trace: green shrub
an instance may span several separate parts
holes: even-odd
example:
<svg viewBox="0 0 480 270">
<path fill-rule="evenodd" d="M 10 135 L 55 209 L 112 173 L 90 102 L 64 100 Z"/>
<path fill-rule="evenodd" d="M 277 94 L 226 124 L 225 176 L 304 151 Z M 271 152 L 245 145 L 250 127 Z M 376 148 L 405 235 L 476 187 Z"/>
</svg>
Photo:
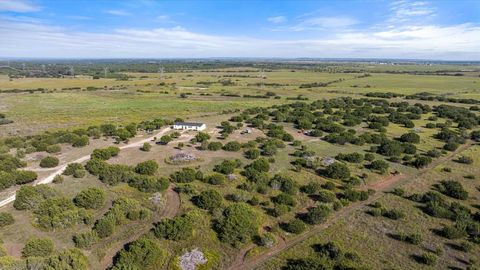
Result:
<svg viewBox="0 0 480 270">
<path fill-rule="evenodd" d="M 459 146 L 459 144 L 454 142 L 449 142 L 447 143 L 443 146 L 444 151 L 445 150 L 450 151 L 455 151 Z"/>
<path fill-rule="evenodd" d="M 386 162 L 382 160 L 375 160 L 371 162 L 368 167 L 372 170 L 374 170 L 378 171 L 383 174 L 388 171 L 389 166 L 390 165 Z"/>
<path fill-rule="evenodd" d="M 348 167 L 344 164 L 337 162 L 327 166 L 325 170 L 323 172 L 324 176 L 334 179 L 346 179 L 350 177 L 350 171 Z"/>
<path fill-rule="evenodd" d="M 87 188 L 75 196 L 73 200 L 76 206 L 81 207 L 87 209 L 98 209 L 102 207 L 104 205 L 105 201 L 105 194 L 103 190 L 96 188 Z"/>
<path fill-rule="evenodd" d="M 259 222 L 257 214 L 252 207 L 244 203 L 235 203 L 226 208 L 223 213 L 223 219 L 219 220 L 215 225 L 215 228 L 221 241 L 236 246 L 240 243 L 245 243 L 251 239 L 258 231 Z"/>
<path fill-rule="evenodd" d="M 1 171 L 0 172 L 0 190 L 2 190 L 10 187 L 16 184 L 16 176 L 12 173 Z"/>
<path fill-rule="evenodd" d="M 128 185 L 136 188 L 140 191 L 145 192 L 159 192 L 163 191 L 167 189 L 170 183 L 168 179 L 161 177 L 156 177 L 144 175 L 137 175 L 130 179 L 128 183 Z"/>
<path fill-rule="evenodd" d="M 115 230 L 116 224 L 116 220 L 114 215 L 106 215 L 100 219 L 96 222 L 93 229 L 97 234 L 100 238 L 105 238 L 113 234 Z"/>
<path fill-rule="evenodd" d="M 84 169 L 84 167 L 79 163 L 69 163 L 66 168 L 63 172 L 62 174 L 67 176 L 72 175 L 76 172 L 75 171 Z"/>
<path fill-rule="evenodd" d="M 11 213 L 5 212 L 0 212 L 0 228 L 2 228 L 6 226 L 14 224 L 15 221 Z"/>
<path fill-rule="evenodd" d="M 54 249 L 54 245 L 53 241 L 47 238 L 33 238 L 28 240 L 24 247 L 22 251 L 22 257 L 26 258 L 27 257 L 45 257 L 49 256 L 53 253 Z"/>
<path fill-rule="evenodd" d="M 85 135 L 81 136 L 79 136 L 74 138 L 72 141 L 72 146 L 75 147 L 83 147 L 89 144 L 89 137 Z"/>
<path fill-rule="evenodd" d="M 331 214 L 332 210 L 328 205 L 322 204 L 318 206 L 313 208 L 310 208 L 305 216 L 306 221 L 311 224 L 319 224 L 325 221 L 327 217 Z"/>
<path fill-rule="evenodd" d="M 150 151 L 152 146 L 151 145 L 151 144 L 147 142 L 146 141 L 140 149 L 143 151 L 148 152 Z"/>
<path fill-rule="evenodd" d="M 135 168 L 135 172 L 144 175 L 153 175 L 156 173 L 158 169 L 158 165 L 156 161 L 152 160 L 147 160 L 149 161 L 142 162 L 137 164 L 137 165 Z"/>
<path fill-rule="evenodd" d="M 20 210 L 35 209 L 39 203 L 48 198 L 50 198 L 58 195 L 56 191 L 49 186 L 42 184 L 44 185 L 28 186 L 24 186 L 19 189 L 16 193 L 16 198 L 13 205 L 15 209 Z"/>
<path fill-rule="evenodd" d="M 73 238 L 76 247 L 81 248 L 87 249 L 91 247 L 93 245 L 98 242 L 99 238 L 96 232 L 92 230 L 90 231 L 76 234 Z"/>
<path fill-rule="evenodd" d="M 54 198 L 49 198 L 40 202 L 34 211 L 36 217 L 36 221 L 39 227 L 49 230 L 60 228 L 66 228 L 71 227 L 79 223 L 84 221 L 83 212 L 79 211 L 70 199 L 63 197 L 52 197 Z"/>
<path fill-rule="evenodd" d="M 467 164 L 471 164 L 473 163 L 473 159 L 470 157 L 464 156 L 460 156 L 462 157 L 459 157 L 457 161 L 460 163 Z"/>
<path fill-rule="evenodd" d="M 418 134 L 411 132 L 407 133 L 406 133 L 402 135 L 401 134 L 400 141 L 404 142 L 413 143 L 419 143 L 420 141 L 420 136 Z"/>
<path fill-rule="evenodd" d="M 178 216 L 171 219 L 164 219 L 157 224 L 154 229 L 154 233 L 156 237 L 176 241 L 185 240 L 189 238 L 193 235 L 193 226 L 192 222 L 188 217 L 184 216 Z"/>
<path fill-rule="evenodd" d="M 45 264 L 47 269 L 55 269 L 76 270 L 86 270 L 88 266 L 88 262 L 87 258 L 80 250 L 76 249 L 67 249 L 59 252 L 53 255 L 46 260 Z"/>
<path fill-rule="evenodd" d="M 208 150 L 213 151 L 217 151 L 221 149 L 222 149 L 223 146 L 221 142 L 210 142 L 208 145 Z"/>
<path fill-rule="evenodd" d="M 257 159 L 260 155 L 260 150 L 255 148 L 251 148 L 253 149 L 247 149 L 244 154 L 247 159 Z"/>
<path fill-rule="evenodd" d="M 468 193 L 458 181 L 448 180 L 444 181 L 441 181 L 439 185 L 437 186 L 439 191 L 444 194 L 453 198 L 462 200 L 466 200 L 468 197 Z"/>
<path fill-rule="evenodd" d="M 108 165 L 109 164 L 100 159 L 91 159 L 86 163 L 85 168 L 90 174 L 98 176 Z"/>
<path fill-rule="evenodd" d="M 170 176 L 170 177 L 173 182 L 182 183 L 189 183 L 200 178 L 199 172 L 194 169 L 186 167 L 187 168 L 182 168 L 181 170 L 176 172 Z"/>
<path fill-rule="evenodd" d="M 242 166 L 242 162 L 238 159 L 234 159 L 236 160 L 226 160 L 222 161 L 222 163 L 215 165 L 213 170 L 216 172 L 218 172 L 224 174 L 232 174 L 236 168 L 238 168 Z"/>
<path fill-rule="evenodd" d="M 238 142 L 234 141 L 230 141 L 224 145 L 222 149 L 226 151 L 228 151 L 235 152 L 240 150 L 241 148 L 241 144 Z"/>
<path fill-rule="evenodd" d="M 86 170 L 82 169 L 78 169 L 80 170 L 76 170 L 73 175 L 74 178 L 81 178 L 85 177 L 86 173 Z"/>
<path fill-rule="evenodd" d="M 60 145 L 50 145 L 46 148 L 46 152 L 49 153 L 57 153 L 61 152 L 62 149 Z"/>
<path fill-rule="evenodd" d="M 193 203 L 197 206 L 203 209 L 208 210 L 212 210 L 221 207 L 223 199 L 220 193 L 215 190 L 206 190 L 208 191 L 203 191 L 197 196 L 193 198 Z"/>
<path fill-rule="evenodd" d="M 305 232 L 306 227 L 305 223 L 301 220 L 297 219 L 295 219 L 287 223 L 283 226 L 284 230 L 290 233 L 298 234 L 303 232 L 304 230 Z"/>
<path fill-rule="evenodd" d="M 173 140 L 169 135 L 165 135 L 160 138 L 160 143 L 164 145 L 166 145 Z"/>
<path fill-rule="evenodd" d="M 40 161 L 40 167 L 45 168 L 52 168 L 58 166 L 59 163 L 59 159 L 55 157 L 51 156 L 48 156 L 44 158 Z"/>
<path fill-rule="evenodd" d="M 301 187 L 300 190 L 305 193 L 311 195 L 318 193 L 322 188 L 322 186 L 320 183 L 316 182 L 312 182 L 308 184 Z"/>
<path fill-rule="evenodd" d="M 213 185 L 221 185 L 225 183 L 226 181 L 226 177 L 224 175 L 216 173 L 206 177 L 206 182 Z"/>
<path fill-rule="evenodd" d="M 419 261 L 424 264 L 432 266 L 436 264 L 438 258 L 437 255 L 431 252 L 426 252 L 419 257 Z"/>
<path fill-rule="evenodd" d="M 296 205 L 296 201 L 294 197 L 290 195 L 285 193 L 282 193 L 272 198 L 272 201 L 276 204 L 281 204 L 290 206 L 294 206 Z"/>
<path fill-rule="evenodd" d="M 405 215 L 402 211 L 395 209 L 391 209 L 393 210 L 384 211 L 383 216 L 384 216 L 391 219 L 396 220 L 401 219 L 405 217 Z"/>
<path fill-rule="evenodd" d="M 211 138 L 209 134 L 205 132 L 200 132 L 196 134 L 195 139 L 196 141 L 201 143 L 202 142 L 207 141 Z"/>
<path fill-rule="evenodd" d="M 139 269 L 150 270 L 161 269 L 167 257 L 167 252 L 163 249 L 153 240 L 146 238 L 141 238 L 129 244 L 123 249 L 119 252 L 115 258 L 112 270 L 129 269 Z"/>
<path fill-rule="evenodd" d="M 110 158 L 118 155 L 120 151 L 120 148 L 111 146 L 113 147 L 109 147 L 101 149 L 96 149 L 92 152 L 91 157 L 91 159 L 107 160 L 110 159 Z"/>
<path fill-rule="evenodd" d="M 275 217 L 279 217 L 284 215 L 288 213 L 291 209 L 288 205 L 284 204 L 275 204 L 273 208 L 267 210 L 267 213 L 272 216 Z"/>
<path fill-rule="evenodd" d="M 36 180 L 38 176 L 36 172 L 30 171 L 18 170 L 14 172 L 15 178 L 15 180 L 16 184 L 20 185 L 23 184 L 30 183 Z"/>
</svg>

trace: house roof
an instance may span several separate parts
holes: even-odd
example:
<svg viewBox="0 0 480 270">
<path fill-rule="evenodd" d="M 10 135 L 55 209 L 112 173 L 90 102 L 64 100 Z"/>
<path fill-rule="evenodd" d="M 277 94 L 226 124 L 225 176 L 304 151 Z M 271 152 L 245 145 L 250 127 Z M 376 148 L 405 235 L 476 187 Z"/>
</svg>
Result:
<svg viewBox="0 0 480 270">
<path fill-rule="evenodd" d="M 203 125 L 204 125 L 204 123 L 200 123 L 188 122 L 175 122 L 174 125 L 190 126 L 195 126 L 199 127 Z"/>
</svg>

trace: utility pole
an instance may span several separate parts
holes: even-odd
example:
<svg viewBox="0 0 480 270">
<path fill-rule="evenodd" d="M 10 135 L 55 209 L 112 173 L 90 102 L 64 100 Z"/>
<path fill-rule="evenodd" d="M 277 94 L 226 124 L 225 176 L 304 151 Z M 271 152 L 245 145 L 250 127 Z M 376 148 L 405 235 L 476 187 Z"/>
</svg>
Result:
<svg viewBox="0 0 480 270">
<path fill-rule="evenodd" d="M 104 78 L 107 78 L 108 71 L 108 67 L 104 67 Z"/>
<path fill-rule="evenodd" d="M 163 80 L 164 72 L 164 67 L 162 66 L 160 66 L 158 71 L 160 74 L 160 80 Z"/>
<path fill-rule="evenodd" d="M 72 78 L 75 78 L 75 74 L 74 67 L 72 66 L 70 66 L 70 75 L 74 77 Z"/>
<path fill-rule="evenodd" d="M 264 87 L 264 80 L 266 77 L 264 73 L 264 71 L 265 70 L 261 69 L 260 78 L 261 76 L 261 88 L 263 91 Z"/>
</svg>

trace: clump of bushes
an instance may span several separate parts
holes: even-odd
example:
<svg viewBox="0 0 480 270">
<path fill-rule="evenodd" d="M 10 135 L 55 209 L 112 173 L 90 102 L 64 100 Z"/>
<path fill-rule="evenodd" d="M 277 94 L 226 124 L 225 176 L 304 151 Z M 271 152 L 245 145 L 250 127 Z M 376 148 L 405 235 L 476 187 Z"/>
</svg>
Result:
<svg viewBox="0 0 480 270">
<path fill-rule="evenodd" d="M 96 149 L 92 152 L 91 157 L 93 159 L 107 160 L 110 159 L 110 158 L 118 155 L 120 151 L 120 148 L 111 146 L 113 147 L 109 147 L 102 149 Z"/>
<path fill-rule="evenodd" d="M 438 257 L 435 253 L 430 252 L 426 252 L 419 256 L 418 258 L 420 263 L 427 265 L 432 266 L 436 264 Z"/>
<path fill-rule="evenodd" d="M 154 229 L 154 233 L 156 237 L 170 240 L 177 241 L 185 240 L 189 238 L 193 235 L 193 225 L 192 221 L 188 216 L 182 215 L 184 216 L 178 216 L 171 219 L 164 219 L 157 224 Z"/>
<path fill-rule="evenodd" d="M 99 238 L 95 230 L 91 230 L 86 232 L 76 234 L 73 238 L 74 243 L 76 247 L 81 248 L 89 248 L 94 244 L 98 242 Z"/>
<path fill-rule="evenodd" d="M 456 199 L 465 200 L 468 198 L 468 193 L 458 181 L 448 180 L 444 180 L 446 181 L 441 181 L 439 185 L 437 185 L 437 189 L 442 193 L 448 196 Z"/>
<path fill-rule="evenodd" d="M 257 235 L 259 223 L 258 216 L 254 209 L 250 206 L 244 203 L 235 203 L 226 208 L 223 213 L 223 218 L 217 221 L 214 226 L 220 240 L 237 247 L 239 244 L 244 243 L 252 239 L 253 236 Z"/>
<path fill-rule="evenodd" d="M 167 257 L 167 251 L 163 249 L 153 240 L 146 238 L 140 238 L 126 245 L 117 255 L 114 260 L 113 269 L 147 269 L 145 270 L 161 269 L 164 264 Z"/>
<path fill-rule="evenodd" d="M 52 168 L 58 166 L 59 163 L 59 159 L 55 157 L 51 156 L 48 156 L 44 158 L 40 161 L 40 167 L 45 168 Z"/>
<path fill-rule="evenodd" d="M 53 241 L 47 238 L 33 238 L 28 240 L 24 247 L 22 251 L 22 257 L 26 258 L 29 257 L 46 257 L 52 254 L 54 250 L 54 245 Z"/>
<path fill-rule="evenodd" d="M 96 188 L 87 188 L 75 196 L 73 200 L 76 206 L 81 207 L 87 209 L 98 209 L 102 207 L 104 205 L 105 201 L 105 194 L 103 190 Z"/>
<path fill-rule="evenodd" d="M 153 175 L 157 172 L 158 168 L 158 165 L 156 161 L 152 160 L 147 160 L 149 161 L 142 162 L 137 164 L 135 168 L 135 172 L 139 174 L 146 175 Z"/>
<path fill-rule="evenodd" d="M 295 219 L 287 223 L 283 224 L 282 227 L 284 230 L 290 233 L 298 234 L 303 232 L 306 228 L 306 224 L 301 220 L 299 219 Z"/>
<path fill-rule="evenodd" d="M 221 207 L 223 199 L 221 195 L 218 191 L 214 190 L 208 190 L 206 191 L 202 191 L 199 195 L 192 198 L 193 203 L 197 206 L 202 209 L 208 210 L 210 211 L 215 209 Z"/>
</svg>

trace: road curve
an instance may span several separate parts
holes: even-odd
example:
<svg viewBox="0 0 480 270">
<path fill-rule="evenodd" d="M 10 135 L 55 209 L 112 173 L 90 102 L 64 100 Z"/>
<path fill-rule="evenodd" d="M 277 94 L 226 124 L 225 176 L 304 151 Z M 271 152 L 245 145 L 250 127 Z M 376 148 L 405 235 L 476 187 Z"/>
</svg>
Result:
<svg viewBox="0 0 480 270">
<path fill-rule="evenodd" d="M 81 157 L 75 160 L 65 164 L 59 167 L 51 169 L 53 172 L 44 178 L 34 183 L 33 185 L 43 184 L 47 184 L 52 182 L 56 175 L 60 175 L 66 168 L 69 163 L 81 163 L 86 161 L 90 159 L 90 154 Z M 136 142 L 131 143 L 118 147 L 121 149 L 140 147 L 146 142 L 150 142 L 153 138 L 162 136 L 172 128 L 168 127 L 161 130 L 161 131 L 154 135 Z M 16 196 L 15 194 L 14 194 L 0 201 L 0 208 L 5 206 L 14 201 Z"/>
</svg>

